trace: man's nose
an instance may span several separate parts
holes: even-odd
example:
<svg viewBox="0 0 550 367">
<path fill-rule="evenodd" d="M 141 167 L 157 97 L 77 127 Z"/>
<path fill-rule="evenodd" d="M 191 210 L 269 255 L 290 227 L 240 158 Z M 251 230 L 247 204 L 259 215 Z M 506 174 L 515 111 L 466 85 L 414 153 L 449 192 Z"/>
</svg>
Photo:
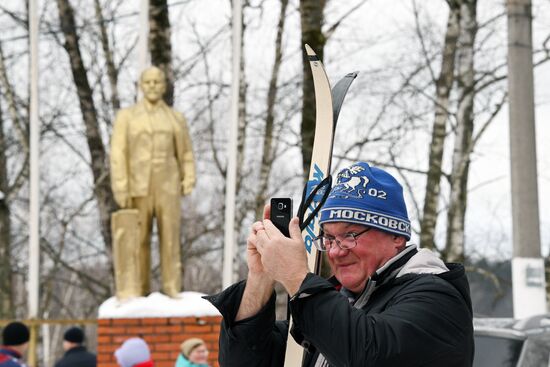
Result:
<svg viewBox="0 0 550 367">
<path fill-rule="evenodd" d="M 339 248 L 341 247 L 334 243 L 331 247 L 328 252 L 329 256 L 334 257 L 339 257 L 347 255 L 349 251 L 349 249 L 345 249 Z"/>
</svg>

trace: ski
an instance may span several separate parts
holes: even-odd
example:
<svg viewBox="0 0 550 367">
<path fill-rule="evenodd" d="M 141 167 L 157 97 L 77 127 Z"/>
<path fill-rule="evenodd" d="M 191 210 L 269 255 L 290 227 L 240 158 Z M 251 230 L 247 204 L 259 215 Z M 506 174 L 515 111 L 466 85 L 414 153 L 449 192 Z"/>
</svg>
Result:
<svg viewBox="0 0 550 367">
<path fill-rule="evenodd" d="M 332 155 L 333 140 L 335 129 L 335 125 L 333 117 L 332 95 L 329 81 L 322 63 L 311 47 L 306 44 L 305 47 L 309 60 L 314 82 L 316 113 L 316 118 L 314 140 L 309 174 L 306 186 L 306 197 L 312 194 L 313 190 L 330 174 L 330 167 Z M 318 269 L 317 258 L 317 251 L 313 244 L 313 239 L 318 235 L 318 218 L 314 217 L 304 229 L 302 233 L 308 255 L 308 264 L 311 271 Z M 316 193 L 311 203 L 305 208 L 305 216 L 313 212 L 319 202 L 324 191 Z"/>
<path fill-rule="evenodd" d="M 359 72 L 350 72 L 339 81 L 336 84 L 332 89 L 333 107 L 333 118 L 334 124 L 333 129 L 335 130 L 338 118 L 344 99 L 351 84 L 357 76 Z"/>
<path fill-rule="evenodd" d="M 313 240 L 320 232 L 317 214 L 330 190 L 330 172 L 334 135 L 337 121 L 343 101 L 349 87 L 357 75 L 356 71 L 348 74 L 336 84 L 332 92 L 330 84 L 322 63 L 311 47 L 306 44 L 305 46 L 313 76 L 315 94 L 316 114 L 316 122 L 310 169 L 308 179 L 300 207 L 298 215 L 303 223 L 301 223 L 302 234 L 307 252 L 309 269 L 317 274 L 320 270 L 321 254 L 313 245 Z M 293 319 L 289 319 L 289 331 L 285 356 L 285 367 L 297 367 L 301 365 L 304 354 L 303 348 L 295 342 L 290 333 Z"/>
</svg>

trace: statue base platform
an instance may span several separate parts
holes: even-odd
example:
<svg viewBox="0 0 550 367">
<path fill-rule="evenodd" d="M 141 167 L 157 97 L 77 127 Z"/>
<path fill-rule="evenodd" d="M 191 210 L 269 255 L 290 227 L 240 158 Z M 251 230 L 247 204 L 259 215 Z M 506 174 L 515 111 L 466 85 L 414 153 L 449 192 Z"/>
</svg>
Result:
<svg viewBox="0 0 550 367">
<path fill-rule="evenodd" d="M 127 339 L 133 337 L 141 337 L 146 341 L 150 348 L 155 367 L 173 367 L 180 352 L 180 344 L 185 340 L 192 337 L 200 338 L 204 340 L 209 350 L 209 364 L 214 367 L 219 367 L 218 360 L 218 345 L 221 317 L 217 309 L 207 301 L 200 297 L 205 294 L 194 292 L 181 292 L 178 298 L 173 299 L 156 292 L 146 297 L 139 297 L 120 302 L 114 297 L 110 298 L 99 307 L 97 348 L 98 366 L 107 367 L 118 367 L 114 354 L 115 350 Z"/>
</svg>

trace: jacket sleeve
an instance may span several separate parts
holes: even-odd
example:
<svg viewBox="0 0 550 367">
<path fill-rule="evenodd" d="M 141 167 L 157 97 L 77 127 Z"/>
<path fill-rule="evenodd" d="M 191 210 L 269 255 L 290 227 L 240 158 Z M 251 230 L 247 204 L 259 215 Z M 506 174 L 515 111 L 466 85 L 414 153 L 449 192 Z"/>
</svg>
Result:
<svg viewBox="0 0 550 367">
<path fill-rule="evenodd" d="M 471 315 L 462 297 L 454 287 L 436 276 L 426 275 L 412 279 L 410 284 L 396 292 L 385 309 L 377 313 L 354 308 L 342 294 L 335 290 L 329 282 L 313 274 L 308 274 L 300 289 L 290 302 L 292 315 L 300 334 L 320 351 L 332 366 L 376 366 L 429 365 L 462 366 L 466 364 L 446 363 L 434 364 L 434 361 L 445 360 L 464 360 L 463 344 L 471 332 Z"/>
<path fill-rule="evenodd" d="M 231 286 L 221 293 L 211 296 L 204 296 L 219 310 L 223 317 L 220 334 L 219 362 L 221 366 L 228 367 L 279 367 L 283 366 L 288 328 L 288 321 L 275 321 L 275 292 L 271 297 L 265 307 L 255 316 L 235 322 L 235 318 L 244 292 L 245 282 L 243 281 Z"/>
</svg>

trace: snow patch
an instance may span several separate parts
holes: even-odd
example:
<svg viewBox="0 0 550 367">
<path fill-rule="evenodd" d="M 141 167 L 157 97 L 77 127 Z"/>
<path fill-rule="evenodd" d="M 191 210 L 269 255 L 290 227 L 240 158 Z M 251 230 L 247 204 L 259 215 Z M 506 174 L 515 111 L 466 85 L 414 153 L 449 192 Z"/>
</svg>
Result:
<svg viewBox="0 0 550 367">
<path fill-rule="evenodd" d="M 180 293 L 178 298 L 171 298 L 159 292 L 155 292 L 146 297 L 138 297 L 120 301 L 115 297 L 111 297 L 100 305 L 98 313 L 98 318 L 128 318 L 151 317 L 166 317 L 219 316 L 220 314 L 216 308 L 209 302 L 201 298 L 205 294 L 197 292 L 188 291 Z"/>
</svg>

